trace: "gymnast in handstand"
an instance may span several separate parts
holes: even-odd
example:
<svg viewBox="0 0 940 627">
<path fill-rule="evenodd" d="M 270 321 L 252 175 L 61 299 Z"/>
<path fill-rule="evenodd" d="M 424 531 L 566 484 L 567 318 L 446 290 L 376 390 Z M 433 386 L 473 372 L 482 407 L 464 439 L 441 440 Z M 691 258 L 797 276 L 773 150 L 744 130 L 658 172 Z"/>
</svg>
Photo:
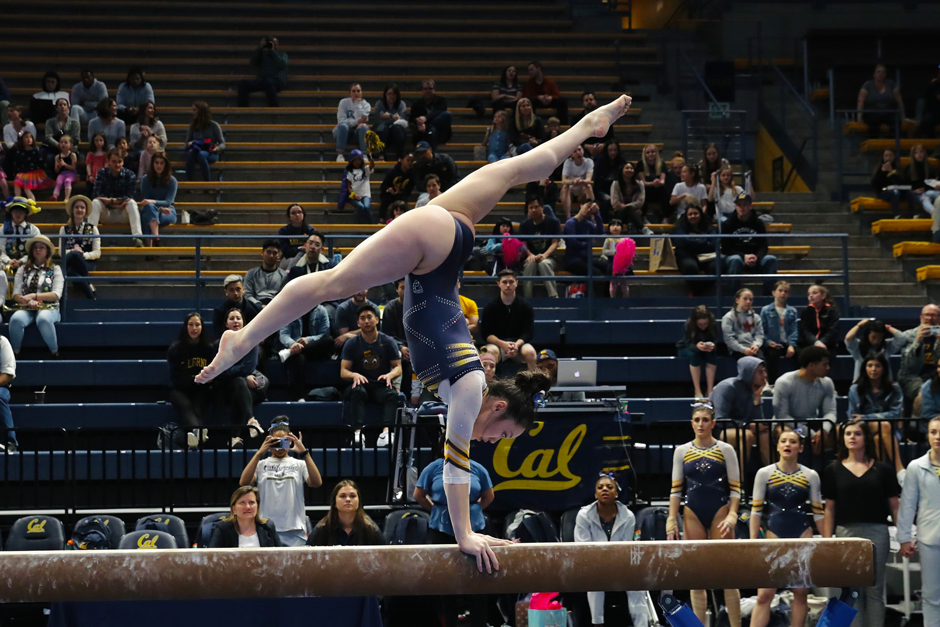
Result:
<svg viewBox="0 0 940 627">
<path fill-rule="evenodd" d="M 478 569 L 490 572 L 499 567 L 491 547 L 509 542 L 472 532 L 469 514 L 469 440 L 495 441 L 520 436 L 534 419 L 535 407 L 550 385 L 550 379 L 540 372 L 522 372 L 511 380 L 498 380 L 486 385 L 482 367 L 465 323 L 456 288 L 457 274 L 473 248 L 474 225 L 484 219 L 511 187 L 548 177 L 588 137 L 602 137 L 630 106 L 631 98 L 625 95 L 585 116 L 569 130 L 517 157 L 492 163 L 476 171 L 420 209 L 408 211 L 361 243 L 336 268 L 306 275 L 288 283 L 268 306 L 240 331 L 223 333 L 217 357 L 195 379 L 205 384 L 234 364 L 255 345 L 323 302 L 341 299 L 359 291 L 406 277 L 404 325 L 413 367 L 418 377 L 448 405 L 444 472 L 445 494 L 459 549 L 476 557 Z"/>
</svg>

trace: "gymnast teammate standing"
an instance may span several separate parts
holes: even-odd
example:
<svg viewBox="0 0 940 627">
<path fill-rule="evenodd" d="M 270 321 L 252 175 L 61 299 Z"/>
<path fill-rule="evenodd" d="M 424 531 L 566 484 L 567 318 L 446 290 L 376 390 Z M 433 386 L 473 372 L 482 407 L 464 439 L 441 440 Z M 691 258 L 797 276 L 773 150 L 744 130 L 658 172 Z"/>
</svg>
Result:
<svg viewBox="0 0 940 627">
<path fill-rule="evenodd" d="M 492 442 L 521 435 L 533 419 L 535 406 L 549 387 L 549 380 L 542 372 L 521 373 L 512 381 L 497 381 L 487 386 L 479 359 L 463 317 L 456 288 L 457 272 L 473 250 L 474 226 L 488 214 L 511 187 L 548 177 L 586 138 L 606 135 L 612 124 L 626 113 L 632 100 L 626 95 L 589 113 L 567 131 L 517 157 L 492 163 L 474 172 L 420 209 L 409 211 L 361 243 L 341 264 L 329 270 L 306 275 L 288 283 L 271 303 L 241 331 L 223 334 L 215 359 L 195 380 L 206 384 L 270 335 L 322 302 L 344 298 L 356 292 L 407 277 L 403 321 L 414 371 L 448 406 L 444 474 L 445 491 L 456 538 L 461 550 L 476 557 L 479 570 L 499 568 L 490 545 L 501 545 L 507 542 L 472 532 L 469 513 L 469 441 L 473 439 Z"/>
<path fill-rule="evenodd" d="M 684 491 L 686 500 L 683 517 L 684 540 L 733 539 L 741 493 L 738 461 L 733 447 L 728 443 L 716 440 L 711 434 L 716 421 L 712 402 L 694 402 L 691 424 L 695 432 L 695 440 L 677 447 L 674 456 L 669 512 L 666 524 L 667 540 L 679 540 L 677 519 L 680 502 Z M 740 590 L 724 590 L 725 602 L 731 627 L 740 627 Z M 693 611 L 702 623 L 706 621 L 707 599 L 705 590 L 693 590 L 690 595 Z"/>
<path fill-rule="evenodd" d="M 759 539 L 762 519 L 766 538 L 811 538 L 813 534 L 809 521 L 808 502 L 812 509 L 812 514 L 817 523 L 824 518 L 820 479 L 816 472 L 798 463 L 798 457 L 803 448 L 800 435 L 790 427 L 785 426 L 778 440 L 777 447 L 779 462 L 760 469 L 755 477 L 750 522 L 750 539 Z M 757 602 L 750 620 L 751 627 L 766 627 L 770 616 L 770 604 L 777 590 L 773 588 L 763 588 L 758 591 Z M 804 624 L 808 609 L 807 600 L 808 588 L 795 588 L 791 614 L 791 627 L 800 627 Z"/>
</svg>

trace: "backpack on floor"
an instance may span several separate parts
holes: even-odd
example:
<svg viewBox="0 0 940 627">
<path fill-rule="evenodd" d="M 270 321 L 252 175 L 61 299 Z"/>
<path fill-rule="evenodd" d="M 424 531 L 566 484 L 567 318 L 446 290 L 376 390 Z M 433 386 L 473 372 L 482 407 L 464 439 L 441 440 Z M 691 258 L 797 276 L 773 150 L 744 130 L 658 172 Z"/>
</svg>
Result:
<svg viewBox="0 0 940 627">
<path fill-rule="evenodd" d="M 504 538 L 509 539 L 517 538 L 524 543 L 534 543 L 559 542 L 558 533 L 554 524 L 545 512 L 522 509 L 507 515 Z"/>
</svg>

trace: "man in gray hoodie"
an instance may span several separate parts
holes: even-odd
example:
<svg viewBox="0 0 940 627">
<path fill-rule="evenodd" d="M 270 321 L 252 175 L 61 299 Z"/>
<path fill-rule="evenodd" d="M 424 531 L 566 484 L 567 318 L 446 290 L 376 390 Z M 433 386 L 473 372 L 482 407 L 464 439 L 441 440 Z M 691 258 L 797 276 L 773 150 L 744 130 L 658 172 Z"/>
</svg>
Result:
<svg viewBox="0 0 940 627">
<path fill-rule="evenodd" d="M 764 361 L 756 357 L 746 356 L 739 359 L 737 363 L 738 375 L 719 382 L 715 387 L 711 396 L 715 411 L 715 420 L 731 420 L 737 423 L 738 427 L 725 427 L 723 439 L 738 449 L 742 470 L 747 461 L 747 457 L 760 432 L 760 453 L 763 466 L 769 464 L 770 450 L 769 429 L 766 425 L 754 423 L 764 418 L 761 407 L 763 389 L 767 381 L 767 373 Z M 743 432 L 744 442 L 740 441 Z"/>
</svg>

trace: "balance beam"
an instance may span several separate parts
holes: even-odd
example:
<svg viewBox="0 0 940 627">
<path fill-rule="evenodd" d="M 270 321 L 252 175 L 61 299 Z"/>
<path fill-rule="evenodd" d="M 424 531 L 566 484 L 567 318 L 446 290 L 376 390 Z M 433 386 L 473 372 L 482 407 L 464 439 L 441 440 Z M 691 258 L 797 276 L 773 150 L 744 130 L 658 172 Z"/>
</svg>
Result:
<svg viewBox="0 0 940 627">
<path fill-rule="evenodd" d="M 486 594 L 544 591 L 637 590 L 824 586 L 829 587 L 870 586 L 874 581 L 872 542 L 862 539 L 826 539 L 522 544 L 494 548 L 501 570 L 491 575 L 477 572 L 475 561 L 452 546 L 400 546 L 252 549 L 160 549 L 53 552 L 0 552 L 0 602 L 151 600 L 306 597 L 315 596 Z"/>
</svg>

